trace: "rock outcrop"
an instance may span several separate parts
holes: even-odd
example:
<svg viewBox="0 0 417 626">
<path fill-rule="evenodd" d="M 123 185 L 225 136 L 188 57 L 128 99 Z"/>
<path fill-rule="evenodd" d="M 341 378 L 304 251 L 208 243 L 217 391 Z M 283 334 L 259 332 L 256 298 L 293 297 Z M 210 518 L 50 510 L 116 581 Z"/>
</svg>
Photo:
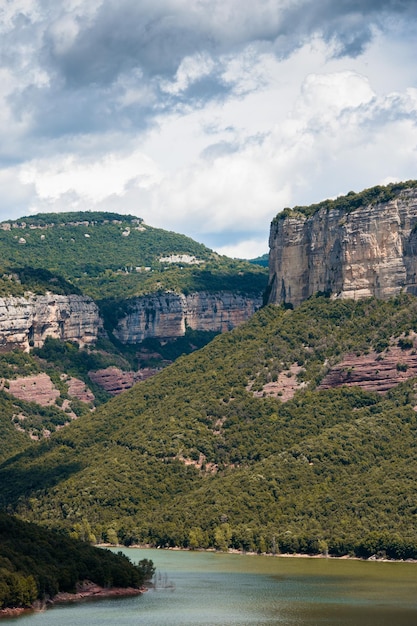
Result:
<svg viewBox="0 0 417 626">
<path fill-rule="evenodd" d="M 129 306 L 124 317 L 120 319 L 113 333 L 122 342 L 128 344 L 138 343 L 149 337 L 168 338 L 175 338 L 184 336 L 187 328 L 202 331 L 224 332 L 231 329 L 248 320 L 262 304 L 261 297 L 247 297 L 233 293 L 224 292 L 212 294 L 204 292 L 192 293 L 188 295 L 167 292 L 161 294 L 139 297 L 129 302 Z"/>
<path fill-rule="evenodd" d="M 91 380 L 112 395 L 117 395 L 130 388 L 137 382 L 145 380 L 156 374 L 158 370 L 150 368 L 143 369 L 136 371 L 122 371 L 121 369 L 114 366 L 103 369 L 89 372 L 89 376 Z"/>
<path fill-rule="evenodd" d="M 165 292 L 136 298 L 126 303 L 126 314 L 119 321 L 113 333 L 122 343 L 135 344 L 149 337 L 165 339 L 175 338 L 183 336 L 188 328 L 204 331 L 224 332 L 233 328 L 250 318 L 262 303 L 261 297 L 249 297 L 227 292 L 212 294 L 201 292 L 187 295 Z M 97 306 L 93 300 L 87 296 L 46 294 L 23 297 L 0 297 L 0 351 L 18 347 L 28 351 L 30 347 L 40 347 L 44 344 L 46 337 L 74 341 L 83 346 L 95 343 L 103 328 L 103 323 Z"/>
<path fill-rule="evenodd" d="M 42 406 L 49 406 L 54 405 L 60 394 L 59 390 L 54 385 L 49 376 L 45 372 L 32 376 L 14 379 L 9 381 L 6 391 L 15 397 L 28 402 L 35 402 Z"/>
<path fill-rule="evenodd" d="M 318 292 L 326 293 L 336 297 L 357 299 L 372 296 L 385 299 L 404 291 L 417 295 L 417 188 L 412 186 L 390 194 L 393 198 L 384 202 L 376 201 L 350 208 L 348 199 L 362 195 L 348 195 L 344 206 L 329 202 L 310 215 L 306 212 L 294 210 L 277 216 L 272 223 L 270 235 L 270 264 L 269 295 L 268 299 L 270 303 L 299 305 L 305 299 Z"/>
<path fill-rule="evenodd" d="M 28 351 L 30 347 L 41 347 L 44 343 L 46 337 L 50 337 L 77 342 L 80 346 L 95 343 L 102 327 L 102 323 L 97 306 L 90 297 L 75 295 L 63 295 L 48 294 L 44 295 L 33 295 L 26 297 L 6 297 L 0 298 L 0 349 L 8 349 L 14 347 L 18 347 Z"/>
<path fill-rule="evenodd" d="M 346 355 L 341 362 L 331 368 L 318 388 L 325 389 L 343 386 L 356 386 L 369 391 L 375 391 L 381 393 L 385 393 L 400 383 L 417 376 L 417 356 L 415 348 L 403 351 L 397 347 L 392 347 L 382 354 L 373 352 L 365 355 L 357 356 L 353 354 Z"/>
</svg>

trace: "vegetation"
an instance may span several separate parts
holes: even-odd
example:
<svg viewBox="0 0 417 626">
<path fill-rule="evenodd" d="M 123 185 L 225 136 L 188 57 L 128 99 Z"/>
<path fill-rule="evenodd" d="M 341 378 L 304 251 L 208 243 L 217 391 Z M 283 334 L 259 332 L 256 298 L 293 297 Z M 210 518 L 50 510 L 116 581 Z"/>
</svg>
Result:
<svg viewBox="0 0 417 626">
<path fill-rule="evenodd" d="M 296 206 L 292 208 L 286 208 L 276 216 L 274 221 L 283 219 L 288 216 L 293 216 L 297 213 L 307 217 L 310 217 L 322 209 L 327 211 L 334 210 L 338 210 L 345 213 L 349 213 L 361 207 L 387 202 L 393 199 L 401 193 L 405 189 L 417 187 L 417 180 L 412 180 L 404 182 L 392 183 L 385 186 L 376 186 L 362 191 L 358 193 L 351 191 L 344 196 L 340 196 L 335 199 L 328 199 L 316 204 L 305 206 Z"/>
<path fill-rule="evenodd" d="M 260 266 L 268 267 L 269 265 L 269 253 L 266 253 L 256 258 L 250 260 L 250 263 L 255 264 L 262 265 Z"/>
<path fill-rule="evenodd" d="M 318 390 L 317 385 L 331 366 L 348 353 L 362 354 L 375 349 L 382 359 L 391 346 L 405 345 L 417 330 L 417 299 L 404 295 L 386 302 L 373 299 L 357 301 L 312 298 L 293 311 L 269 305 L 257 313 L 247 324 L 218 337 L 202 349 L 175 362 L 148 381 L 141 383 L 50 438 L 4 461 L 0 468 L 0 498 L 12 510 L 28 520 L 39 520 L 43 525 L 57 527 L 81 539 L 91 532 L 100 541 L 116 536 L 124 544 L 145 542 L 161 546 L 236 548 L 247 550 L 369 555 L 384 552 L 392 558 L 417 557 L 416 498 L 415 474 L 417 421 L 415 380 L 410 380 L 384 396 L 354 388 Z M 277 380 L 281 373 L 304 385 L 288 403 L 263 393 L 264 385 Z M 299 368 L 297 377 L 290 368 L 295 365 Z"/>
<path fill-rule="evenodd" d="M 53 597 L 59 592 L 75 593 L 77 583 L 88 580 L 104 587 L 130 587 L 139 588 L 154 575 L 153 561 L 143 560 L 137 565 L 132 564 L 127 557 L 120 552 L 115 554 L 107 550 L 95 548 L 88 544 L 22 521 L 0 512 L 0 609 L 8 607 L 29 607 L 37 600 L 41 601 Z"/>
<path fill-rule="evenodd" d="M 57 214 L 41 214 L 3 223 L 0 232 L 0 244 L 2 248 L 2 267 L 0 271 L 0 295 L 23 295 L 25 290 L 43 294 L 48 289 L 56 293 L 82 293 L 98 300 L 112 299 L 118 301 L 157 291 L 170 290 L 186 292 L 206 290 L 210 292 L 231 289 L 236 292 L 260 294 L 266 286 L 267 274 L 266 269 L 243 261 L 233 260 L 216 254 L 201 244 L 183 235 L 144 225 L 142 220 L 133 216 L 94 212 L 80 212 Z"/>
</svg>

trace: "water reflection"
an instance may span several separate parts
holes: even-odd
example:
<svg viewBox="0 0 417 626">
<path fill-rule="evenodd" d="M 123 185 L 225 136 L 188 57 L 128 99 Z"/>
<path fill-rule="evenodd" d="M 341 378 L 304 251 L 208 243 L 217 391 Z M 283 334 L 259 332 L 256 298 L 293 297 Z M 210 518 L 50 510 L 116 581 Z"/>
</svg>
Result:
<svg viewBox="0 0 417 626">
<path fill-rule="evenodd" d="M 135 561 L 145 558 L 153 559 L 160 574 L 160 581 L 156 588 L 140 597 L 108 600 L 71 606 L 57 607 L 45 613 L 23 617 L 13 623 L 23 626 L 86 626 L 226 626 L 269 626 L 273 624 L 289 626 L 417 626 L 417 564 L 399 563 L 374 563 L 351 561 L 308 559 L 297 559 L 167 551 L 125 549 L 126 554 Z M 6 619 L 3 624 L 12 622 Z"/>
</svg>

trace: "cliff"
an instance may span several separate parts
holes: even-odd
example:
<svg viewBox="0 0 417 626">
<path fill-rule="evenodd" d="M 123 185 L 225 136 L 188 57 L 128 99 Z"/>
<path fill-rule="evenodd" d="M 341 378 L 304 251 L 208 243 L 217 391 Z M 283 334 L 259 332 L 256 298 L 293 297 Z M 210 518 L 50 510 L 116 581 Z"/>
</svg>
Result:
<svg viewBox="0 0 417 626">
<path fill-rule="evenodd" d="M 269 290 L 268 303 L 287 303 L 296 306 L 316 292 L 328 293 L 336 297 L 357 299 L 372 296 L 385 299 L 404 291 L 417 295 L 417 189 L 414 183 L 368 189 L 360 194 L 351 194 L 335 201 L 328 201 L 313 207 L 298 207 L 293 210 L 286 210 L 272 221 L 270 236 Z"/>
<path fill-rule="evenodd" d="M 168 292 L 136 298 L 128 301 L 125 316 L 120 319 L 113 333 L 122 343 L 135 344 L 148 337 L 165 338 L 176 338 L 184 335 L 187 327 L 195 330 L 220 332 L 227 331 L 245 321 L 261 306 L 261 298 L 243 296 L 226 292 L 214 294 L 202 293 L 194 293 L 186 295 Z M 97 306 L 93 300 L 87 296 L 46 294 L 23 297 L 0 297 L 0 351 L 18 347 L 28 351 L 30 347 L 41 347 L 47 337 L 77 342 L 81 346 L 95 343 L 104 326 Z"/>
<path fill-rule="evenodd" d="M 77 342 L 82 346 L 96 342 L 102 323 L 97 306 L 92 299 L 86 296 L 45 294 L 47 295 L 32 295 L 25 297 L 6 297 L 0 298 L 0 349 L 7 349 L 18 347 L 28 351 L 30 347 L 42 347 L 46 337 L 50 337 Z"/>
<path fill-rule="evenodd" d="M 130 301 L 126 314 L 118 323 L 113 333 L 121 342 L 132 344 L 138 343 L 149 337 L 168 338 L 183 337 L 187 328 L 202 331 L 224 332 L 231 329 L 248 320 L 262 304 L 261 297 L 247 297 L 235 293 L 223 292 L 212 294 L 204 292 L 192 293 L 188 295 L 167 292 L 148 296 L 139 297 Z"/>
</svg>

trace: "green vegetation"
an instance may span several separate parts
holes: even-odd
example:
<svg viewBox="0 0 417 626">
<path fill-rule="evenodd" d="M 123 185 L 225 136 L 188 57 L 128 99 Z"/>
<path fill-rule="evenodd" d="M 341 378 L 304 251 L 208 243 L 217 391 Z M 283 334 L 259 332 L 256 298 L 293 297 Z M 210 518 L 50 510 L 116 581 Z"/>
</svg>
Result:
<svg viewBox="0 0 417 626">
<path fill-rule="evenodd" d="M 0 390 L 0 462 L 18 453 L 33 444 L 26 432 L 17 430 L 14 424 L 14 418 L 19 412 L 16 406 L 6 392 Z"/>
<path fill-rule="evenodd" d="M 263 254 L 263 255 L 253 259 L 250 259 L 249 263 L 260 265 L 266 267 L 268 267 L 269 263 L 269 253 L 268 253 Z"/>
<path fill-rule="evenodd" d="M 153 562 L 144 559 L 137 565 L 132 564 L 125 555 L 95 548 L 88 544 L 45 529 L 32 524 L 28 524 L 0 512 L 0 609 L 7 607 L 29 607 L 37 600 L 43 601 L 54 596 L 59 592 L 75 593 L 77 583 L 88 580 L 104 587 L 130 587 L 139 588 L 154 575 Z"/>
<path fill-rule="evenodd" d="M 296 206 L 292 208 L 286 208 L 275 217 L 274 221 L 280 220 L 290 216 L 300 214 L 306 217 L 310 217 L 319 211 L 323 209 L 327 211 L 334 210 L 339 210 L 345 213 L 349 213 L 361 207 L 387 202 L 393 199 L 401 193 L 405 189 L 417 187 L 417 180 L 411 180 L 409 181 L 389 184 L 386 186 L 376 186 L 362 191 L 358 193 L 351 191 L 344 196 L 340 196 L 333 200 L 329 199 L 323 201 L 319 203 L 306 206 Z"/>
<path fill-rule="evenodd" d="M 182 357 L 148 381 L 141 383 L 44 441 L 0 465 L 0 498 L 12 510 L 28 520 L 40 520 L 43 525 L 56 527 L 81 538 L 90 532 L 100 541 L 116 536 L 125 544 L 147 542 L 162 546 L 234 548 L 257 550 L 366 555 L 385 552 L 388 556 L 406 558 L 417 555 L 416 498 L 417 424 L 415 380 L 410 380 L 384 396 L 351 387 L 318 391 L 317 386 L 330 367 L 348 353 L 363 354 L 375 349 L 383 360 L 386 351 L 417 331 L 417 299 L 403 295 L 389 301 L 309 299 L 294 311 L 269 305 L 257 313 L 247 324 L 214 339 L 209 345 L 188 356 Z M 276 381 L 280 373 L 306 384 L 287 403 L 261 393 L 266 383 Z M 296 378 L 289 367 L 296 364 L 301 368 Z"/>
<path fill-rule="evenodd" d="M 245 261 L 232 260 L 215 254 L 209 249 L 186 236 L 145 225 L 141 219 L 133 216 L 94 212 L 79 212 L 58 214 L 41 214 L 3 223 L 4 228 L 0 230 L 0 243 L 2 250 L 2 267 L 0 271 L 0 295 L 23 295 L 25 290 L 42 293 L 48 290 L 58 293 L 83 293 L 97 300 L 112 299 L 118 301 L 157 291 L 172 290 L 179 292 L 232 290 L 236 292 L 260 294 L 266 286 L 267 276 L 265 269 Z M 181 260 L 183 256 L 189 257 L 194 263 L 188 263 Z"/>
</svg>

